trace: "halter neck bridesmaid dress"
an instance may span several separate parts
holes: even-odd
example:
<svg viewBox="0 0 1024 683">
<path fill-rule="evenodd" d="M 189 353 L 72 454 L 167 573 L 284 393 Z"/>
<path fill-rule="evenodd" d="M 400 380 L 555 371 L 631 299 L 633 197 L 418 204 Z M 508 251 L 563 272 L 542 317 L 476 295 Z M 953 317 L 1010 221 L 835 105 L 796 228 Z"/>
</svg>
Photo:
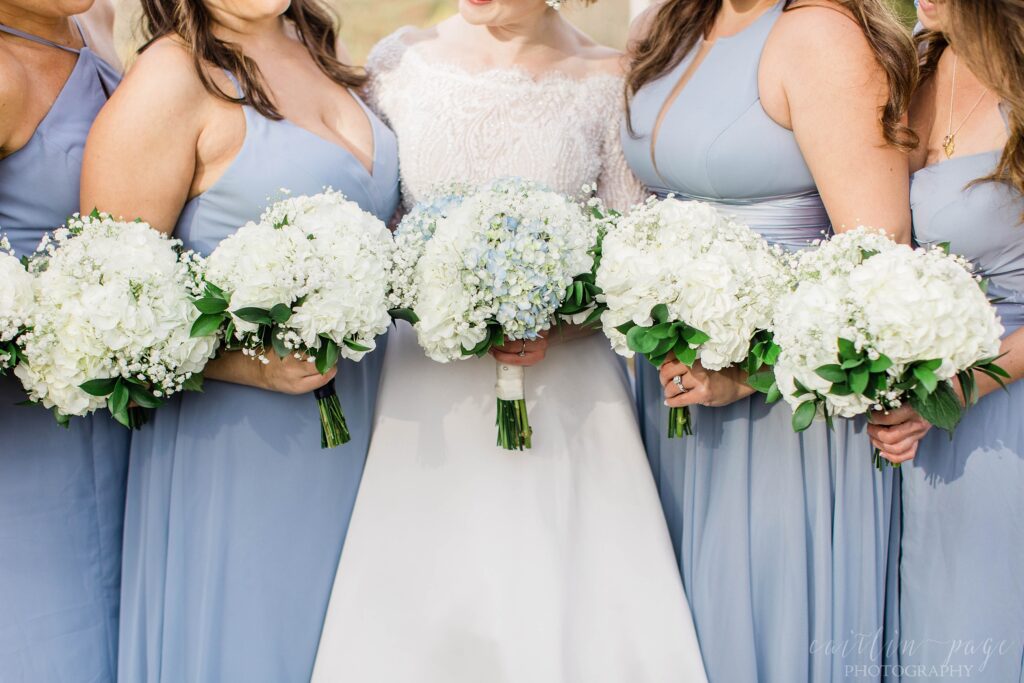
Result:
<svg viewBox="0 0 1024 683">
<path fill-rule="evenodd" d="M 782 402 L 769 407 L 759 395 L 717 408 L 693 408 L 693 437 L 666 439 L 667 414 L 657 370 L 644 362 L 638 367 L 638 408 L 652 470 L 657 481 L 711 683 L 818 683 L 844 679 L 848 667 L 881 663 L 877 654 L 857 646 L 882 632 L 885 595 L 885 570 L 894 502 L 892 474 L 875 472 L 863 422 L 837 421 L 834 433 L 819 423 L 803 434 L 792 433 L 790 409 Z M 633 134 L 623 129 L 622 142 L 632 169 L 654 194 L 708 201 L 788 250 L 802 249 L 830 232 L 830 220 L 793 134 L 772 121 L 761 106 L 758 88 L 758 68 L 762 49 L 783 8 L 781 2 L 738 34 L 718 39 L 674 102 L 667 102 L 698 48 L 662 77 L 644 86 L 631 101 Z M 652 150 L 652 131 L 663 108 L 665 113 Z"/>
<path fill-rule="evenodd" d="M 346 446 L 321 450 L 319 418 L 313 394 L 294 396 L 209 379 L 202 394 L 187 394 L 157 411 L 150 425 L 133 439 L 128 486 L 119 677 L 125 683 L 289 683 L 309 680 L 332 584 L 368 448 L 383 347 L 359 363 L 341 362 L 336 386 L 353 438 Z M 393 133 L 361 103 L 375 134 L 372 172 L 345 149 L 285 120 L 273 121 L 244 105 L 246 131 L 242 149 L 221 178 L 207 191 L 187 202 L 174 232 L 188 247 L 206 255 L 244 223 L 258 218 L 269 201 L 281 198 L 281 187 L 298 194 L 315 194 L 329 185 L 386 222 L 393 216 L 399 201 L 397 148 Z"/>
<path fill-rule="evenodd" d="M 60 428 L 50 412 L 40 407 L 17 406 L 26 397 L 15 377 L 0 378 L 0 679 L 6 683 L 108 683 L 115 679 L 122 521 L 129 432 L 103 413 L 86 418 L 73 418 L 68 429 Z M 76 65 L 52 106 L 25 146 L 0 161 L 0 231 L 6 232 L 18 256 L 33 252 L 44 233 L 60 225 L 79 208 L 79 182 L 84 144 L 92 122 L 119 81 L 118 73 L 87 47 L 75 50 L 0 24 L 0 32 L 50 48 L 78 54 Z"/>
<path fill-rule="evenodd" d="M 952 437 L 933 428 L 920 443 L 916 458 L 903 467 L 903 529 L 900 574 L 900 664 L 906 667 L 955 667 L 961 677 L 988 683 L 1024 683 L 1024 381 L 990 393 L 968 410 Z M 951 251 L 971 259 L 979 274 L 989 279 L 989 296 L 1003 300 L 997 305 L 1007 336 L 1024 326 L 1024 199 L 1017 191 L 998 183 L 968 184 L 994 171 L 1002 150 L 953 158 L 922 169 L 912 176 L 911 195 L 915 239 L 925 245 L 949 242 Z"/>
</svg>

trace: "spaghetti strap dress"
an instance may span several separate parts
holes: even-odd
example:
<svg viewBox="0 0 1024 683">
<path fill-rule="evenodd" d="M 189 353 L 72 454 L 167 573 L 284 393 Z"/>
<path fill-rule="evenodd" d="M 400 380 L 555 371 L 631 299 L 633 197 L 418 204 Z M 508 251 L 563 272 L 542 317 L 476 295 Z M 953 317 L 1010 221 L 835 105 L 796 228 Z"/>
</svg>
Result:
<svg viewBox="0 0 1024 683">
<path fill-rule="evenodd" d="M 368 449 L 384 344 L 358 364 L 342 360 L 337 380 L 338 393 L 353 439 L 339 448 L 321 450 L 319 416 L 313 394 L 291 395 L 208 379 L 203 392 L 185 394 L 156 411 L 151 423 L 133 440 L 126 512 L 120 670 L 123 683 L 299 683 L 310 678 L 325 611 Z M 222 177 L 208 190 L 187 202 L 174 231 L 187 247 L 206 255 L 246 222 L 257 219 L 269 202 L 282 198 L 282 187 L 295 195 L 320 193 L 328 185 L 387 222 L 399 202 L 397 149 L 393 133 L 360 102 L 374 132 L 374 165 L 369 172 L 348 150 L 288 121 L 268 119 L 249 106 L 243 106 L 246 133 L 241 149 Z"/>
<path fill-rule="evenodd" d="M 27 397 L 13 373 L 0 378 L 0 679 L 6 683 L 109 683 L 115 680 L 122 528 L 129 432 L 103 412 L 84 418 L 73 418 L 67 430 L 59 426 L 51 413 L 40 406 L 19 406 Z M 25 146 L 0 160 L 0 232 L 6 233 L 17 256 L 32 253 L 45 233 L 61 225 L 69 215 L 79 210 L 79 185 L 84 145 L 93 121 L 119 81 L 119 73 L 87 47 L 72 49 L 0 24 L 0 32 L 50 48 L 78 54 L 76 64 L 55 101 Z"/>
</svg>

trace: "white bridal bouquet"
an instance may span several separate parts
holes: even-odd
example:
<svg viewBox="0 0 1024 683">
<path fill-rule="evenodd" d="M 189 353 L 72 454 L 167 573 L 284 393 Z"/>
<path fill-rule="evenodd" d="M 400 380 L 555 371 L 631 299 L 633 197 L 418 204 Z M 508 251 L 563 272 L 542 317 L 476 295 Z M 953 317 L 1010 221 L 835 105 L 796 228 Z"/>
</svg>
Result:
<svg viewBox="0 0 1024 683">
<path fill-rule="evenodd" d="M 593 290 L 579 283 L 592 275 L 598 226 L 578 202 L 525 181 L 504 178 L 460 197 L 443 193 L 421 204 L 403 220 L 396 234 L 397 246 L 392 307 L 405 311 L 415 327 L 420 344 L 430 358 L 441 363 L 484 354 L 509 340 L 534 340 L 550 327 L 559 315 L 584 309 Z M 523 368 L 498 363 L 496 384 L 498 445 L 508 450 L 530 448 L 532 435 L 526 411 Z"/>
<path fill-rule="evenodd" d="M 20 260 L 15 257 L 6 238 L 0 234 L 0 375 L 18 364 L 20 353 L 18 345 L 18 337 L 30 326 L 33 303 L 33 293 L 32 278 Z"/>
<path fill-rule="evenodd" d="M 204 365 L 214 355 L 218 339 L 213 333 L 193 339 L 189 330 L 199 315 L 191 303 L 201 285 L 202 261 L 193 253 L 182 249 L 179 241 L 170 239 L 145 223 L 118 221 L 95 211 L 90 216 L 74 216 L 50 238 L 46 236 L 28 263 L 33 277 L 34 314 L 31 328 L 19 337 L 22 359 L 15 369 L 31 400 L 53 409 L 58 421 L 66 425 L 70 416 L 82 416 L 106 406 L 116 420 L 128 427 L 137 428 L 145 421 L 141 408 L 155 408 L 176 392 L 201 389 Z"/>
<path fill-rule="evenodd" d="M 357 362 L 376 347 L 376 337 L 386 332 L 390 320 L 388 300 L 389 270 L 394 246 L 391 235 L 384 223 L 338 192 L 329 189 L 317 195 L 286 198 L 270 206 L 258 221 L 249 223 L 221 242 L 207 259 L 205 291 L 194 304 L 202 313 L 193 327 L 193 334 L 202 335 L 224 327 L 225 346 L 267 363 L 268 348 L 282 358 L 291 355 L 309 360 L 324 375 L 343 357 Z M 326 449 L 349 442 L 350 436 L 333 381 L 315 392 L 321 419 L 321 446 Z"/>
<path fill-rule="evenodd" d="M 617 353 L 629 357 L 638 352 L 658 368 L 670 354 L 689 367 L 699 359 L 706 370 L 718 370 L 737 365 L 752 373 L 775 361 L 776 350 L 767 333 L 775 303 L 789 288 L 790 276 L 783 254 L 746 226 L 733 221 L 708 204 L 695 201 L 681 201 L 670 197 L 661 201 L 653 198 L 631 210 L 604 239 L 603 256 L 596 280 L 607 307 L 602 319 L 605 332 Z M 671 409 L 668 430 L 670 439 L 691 434 L 688 409 Z"/>
<path fill-rule="evenodd" d="M 816 418 L 853 417 L 874 410 L 889 410 L 909 402 L 922 417 L 939 427 L 952 432 L 962 416 L 963 407 L 952 389 L 952 379 L 959 379 L 968 405 L 975 399 L 973 371 L 980 371 L 1001 382 L 1007 375 L 995 362 L 1003 329 L 979 279 L 972 274 L 970 264 L 941 247 L 920 250 L 896 244 L 880 232 L 862 227 L 839 235 L 794 257 L 797 286 L 779 302 L 772 330 L 781 351 L 774 368 L 777 387 L 772 393 L 784 397 L 794 410 L 793 428 L 803 432 Z"/>
</svg>

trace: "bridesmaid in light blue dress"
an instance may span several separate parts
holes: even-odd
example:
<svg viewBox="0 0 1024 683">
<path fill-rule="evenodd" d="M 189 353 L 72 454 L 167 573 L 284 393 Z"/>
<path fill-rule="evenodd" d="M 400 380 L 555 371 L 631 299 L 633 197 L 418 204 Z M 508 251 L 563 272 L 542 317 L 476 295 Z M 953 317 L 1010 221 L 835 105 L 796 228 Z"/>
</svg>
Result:
<svg viewBox="0 0 1024 683">
<path fill-rule="evenodd" d="M 120 681 L 179 683 L 289 683 L 309 680 L 330 592 L 366 456 L 383 349 L 357 364 L 343 361 L 336 383 L 352 436 L 350 444 L 331 450 L 321 450 L 319 416 L 311 389 L 326 382 L 307 363 L 275 361 L 267 367 L 232 353 L 210 366 L 204 394 L 188 394 L 156 412 L 151 424 L 133 443 L 126 514 Z M 146 15 L 157 39 L 145 49 L 118 99 L 100 117 L 88 147 L 82 194 L 114 213 L 143 216 L 205 255 L 245 222 L 258 218 L 263 208 L 285 188 L 296 194 L 315 194 L 329 185 L 385 221 L 397 210 L 397 144 L 392 134 L 349 89 L 360 80 L 331 56 L 307 49 L 297 36 L 300 21 L 313 27 L 305 45 L 335 44 L 332 25 L 318 22 L 321 10 L 307 1 L 246 10 L 264 16 L 230 15 L 210 4 L 213 36 L 238 43 L 257 63 L 265 79 L 262 86 L 239 71 L 210 68 L 215 85 L 228 91 L 218 98 L 203 86 L 175 26 Z M 123 157 L 126 169 L 112 174 L 104 159 Z M 315 66 L 314 57 L 326 60 L 324 71 Z M 177 194 L 188 201 L 163 201 Z M 177 3 L 155 2 L 166 10 Z"/>
<path fill-rule="evenodd" d="M 115 680 L 122 525 L 129 433 L 104 413 L 85 418 L 73 418 L 68 429 L 59 428 L 52 414 L 43 408 L 18 406 L 26 397 L 16 378 L 0 378 L 0 681 L 7 683 L 111 683 Z M 0 232 L 6 232 L 18 257 L 33 252 L 45 232 L 56 227 L 80 207 L 78 193 L 83 147 L 92 121 L 120 79 L 117 71 L 89 47 L 89 37 L 75 20 L 39 3 L 0 2 L 0 17 L 13 23 L 29 9 L 39 10 L 52 20 L 53 34 L 43 37 L 0 22 L 0 98 L 18 103 L 19 119 L 0 124 Z M 50 74 L 68 73 L 61 89 L 49 92 L 40 74 L 25 70 L 45 58 Z M 36 105 L 51 103 L 48 110 Z"/>
<path fill-rule="evenodd" d="M 710 682 L 819 683 L 858 675 L 857 680 L 879 680 L 886 594 L 886 566 L 896 505 L 892 472 L 876 472 L 863 421 L 838 421 L 832 433 L 821 423 L 800 435 L 792 433 L 790 409 L 783 402 L 770 406 L 744 386 L 743 376 L 671 364 L 665 372 L 644 363 L 638 369 L 638 406 L 647 447 L 693 614 Z M 730 2 L 664 2 L 639 20 L 631 80 L 631 129 L 623 130 L 622 141 L 634 173 L 657 195 L 709 201 L 787 250 L 803 249 L 838 226 L 884 225 L 900 240 L 910 239 L 905 156 L 890 142 L 897 134 L 898 104 L 882 127 L 878 122 L 879 92 L 864 84 L 887 82 L 859 25 L 837 7 L 765 2 L 742 14 Z M 666 439 L 666 396 L 679 406 L 680 395 L 670 378 L 681 374 L 692 411 L 694 436 Z M 910 72 L 914 52 L 899 28 L 878 18 L 877 3 L 868 2 L 874 35 L 885 35 L 904 50 L 901 61 L 887 65 L 895 73 Z M 668 49 L 689 48 L 674 60 L 657 62 L 659 39 L 669 30 Z"/>
<path fill-rule="evenodd" d="M 1024 407 L 1024 382 L 1012 381 L 1005 392 L 979 375 L 983 397 L 969 410 L 951 438 L 913 415 L 878 416 L 877 421 L 897 424 L 870 428 L 878 446 L 894 461 L 906 463 L 903 468 L 903 530 L 900 569 L 900 671 L 904 679 L 958 678 L 995 683 L 1024 682 Z M 996 55 L 988 48 L 980 55 L 981 38 L 971 30 L 952 36 L 957 52 L 948 47 L 941 28 L 958 23 L 945 12 L 957 12 L 959 3 L 924 5 L 918 14 L 929 31 L 921 35 L 925 77 L 915 97 L 910 120 L 923 143 L 914 157 L 911 198 L 915 239 L 924 246 L 948 242 L 952 252 L 968 257 L 988 282 L 1005 330 L 1000 364 L 1018 380 L 1024 370 L 1024 185 L 1020 181 L 971 183 L 988 177 L 998 169 L 1004 150 L 994 145 L 1018 146 L 1023 111 L 998 103 L 1019 96 L 1024 80 L 1019 73 L 1009 78 L 972 70 L 974 64 L 1001 65 L 1024 57 L 1002 38 L 1006 29 L 1023 32 L 1018 20 L 993 1 L 977 23 L 1001 38 Z M 1007 121 L 1017 120 L 1016 141 L 1008 143 Z M 951 132 L 954 138 L 948 155 L 942 143 Z M 973 3 L 962 11 L 980 11 Z"/>
</svg>

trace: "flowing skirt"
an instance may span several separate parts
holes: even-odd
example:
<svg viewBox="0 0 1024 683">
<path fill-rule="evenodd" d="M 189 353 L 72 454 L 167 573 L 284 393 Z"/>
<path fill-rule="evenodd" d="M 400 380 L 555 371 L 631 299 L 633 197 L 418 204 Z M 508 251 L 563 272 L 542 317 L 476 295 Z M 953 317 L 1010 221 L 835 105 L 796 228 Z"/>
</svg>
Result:
<svg viewBox="0 0 1024 683">
<path fill-rule="evenodd" d="M 916 459 L 904 467 L 903 484 L 904 514 L 901 571 L 901 622 L 900 665 L 906 669 L 903 679 L 945 676 L 995 683 L 1024 682 L 1024 451 L 1024 381 L 1011 384 L 1008 392 L 994 391 L 968 410 L 951 441 L 946 433 L 933 429 L 921 443 Z"/>
<path fill-rule="evenodd" d="M 0 378 L 0 680 L 4 683 L 113 683 L 116 673 L 121 544 L 129 432 L 103 413 L 86 418 L 73 418 L 68 429 L 61 428 L 47 409 L 15 405 L 26 398 L 15 378 Z"/>
<path fill-rule="evenodd" d="M 336 578 L 313 680 L 319 683 L 679 683 L 705 680 L 693 626 L 637 429 L 626 376 L 603 338 L 595 336 L 552 349 L 544 361 L 526 371 L 527 400 L 534 433 L 532 450 L 508 453 L 495 446 L 495 362 L 490 357 L 440 365 L 424 357 L 409 326 L 401 324 L 388 351 L 372 445 L 349 536 Z"/>
<path fill-rule="evenodd" d="M 881 680 L 887 595 L 887 561 L 896 537 L 889 532 L 898 512 L 891 471 L 880 473 L 872 466 L 870 446 L 863 421 L 838 420 L 833 433 L 820 423 L 801 435 L 793 433 L 787 404 L 765 405 L 762 397 L 752 397 L 721 408 L 696 408 L 692 410 L 694 436 L 669 440 L 666 436 L 668 413 L 656 369 L 646 362 L 639 362 L 637 390 L 645 439 L 711 683 L 814 683 Z"/>
<path fill-rule="evenodd" d="M 119 680 L 125 683 L 296 683 L 309 680 L 331 587 L 365 461 L 382 352 L 378 351 L 356 364 L 344 361 L 335 382 L 353 439 L 346 446 L 322 451 L 318 411 L 313 395 L 294 396 L 209 380 L 203 394 L 185 394 L 157 411 L 151 423 L 133 439 L 126 515 Z"/>
</svg>

